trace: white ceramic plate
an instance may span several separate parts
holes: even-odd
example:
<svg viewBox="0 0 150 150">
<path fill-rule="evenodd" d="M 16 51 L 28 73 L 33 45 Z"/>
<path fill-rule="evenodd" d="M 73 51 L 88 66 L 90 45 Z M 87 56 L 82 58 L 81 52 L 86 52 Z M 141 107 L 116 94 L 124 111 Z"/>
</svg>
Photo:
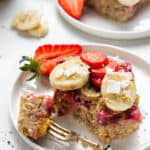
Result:
<svg viewBox="0 0 150 150">
<path fill-rule="evenodd" d="M 125 50 L 118 47 L 107 45 L 100 44 L 102 45 L 84 45 L 82 46 L 84 50 L 94 50 L 98 51 L 99 50 L 105 53 L 110 56 L 120 56 L 121 59 L 127 60 L 133 65 L 133 69 L 134 69 L 137 87 L 137 90 L 141 98 L 140 99 L 140 105 L 143 115 L 143 121 L 139 129 L 135 132 L 126 138 L 125 139 L 117 140 L 112 143 L 112 147 L 116 150 L 145 150 L 145 148 L 148 148 L 150 141 L 150 102 L 149 98 L 150 80 L 150 65 L 146 62 L 140 58 L 126 51 L 122 51 Z M 31 75 L 28 73 L 20 73 L 15 83 L 13 88 L 9 106 L 10 114 L 13 124 L 17 130 L 17 121 L 19 109 L 19 105 L 20 101 L 19 99 L 20 95 L 25 91 L 23 90 L 31 90 L 38 93 L 44 93 L 53 94 L 53 92 L 51 88 L 47 77 L 41 77 L 37 80 L 35 80 L 30 82 L 24 81 Z M 49 139 L 48 137 L 45 138 L 36 142 L 33 141 L 19 133 L 21 137 L 26 142 L 30 145 L 37 150 L 48 150 L 52 149 L 57 150 L 67 149 L 72 150 L 85 150 L 85 149 L 80 143 L 72 144 L 66 144 L 61 142 L 61 143 L 56 140 Z M 95 137 L 88 132 L 85 128 L 84 125 L 80 124 L 71 118 L 71 116 L 66 116 L 62 118 L 59 118 L 57 121 L 65 127 L 70 128 L 68 129 L 73 129 L 78 132 L 82 135 L 85 136 L 94 141 L 96 141 Z"/>
<path fill-rule="evenodd" d="M 65 12 L 61 6 L 59 5 L 58 0 L 56 0 L 56 3 L 58 10 L 60 13 L 65 19 L 67 21 L 71 24 L 78 29 L 88 33 L 94 35 L 106 38 L 117 39 L 136 39 L 150 36 L 150 5 L 145 6 L 139 10 L 139 11 L 136 16 L 131 19 L 130 21 L 122 23 L 116 22 L 105 18 L 99 15 L 93 10 L 88 9 L 88 8 L 84 11 L 83 15 L 80 20 L 75 19 L 73 18 Z"/>
</svg>

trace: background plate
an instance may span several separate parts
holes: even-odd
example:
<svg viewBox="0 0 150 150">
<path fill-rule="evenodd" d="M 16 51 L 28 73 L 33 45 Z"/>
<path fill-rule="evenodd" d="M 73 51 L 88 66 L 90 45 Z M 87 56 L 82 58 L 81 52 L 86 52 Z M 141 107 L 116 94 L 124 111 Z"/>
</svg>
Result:
<svg viewBox="0 0 150 150">
<path fill-rule="evenodd" d="M 150 36 L 150 16 L 149 18 L 150 12 L 150 5 L 146 5 L 140 9 L 136 16 L 132 17 L 130 21 L 122 23 L 116 22 L 109 19 L 103 17 L 99 15 L 93 10 L 86 8 L 84 12 L 82 17 L 78 20 L 73 18 L 65 12 L 61 6 L 59 5 L 58 0 L 56 0 L 56 3 L 58 10 L 60 13 L 65 19 L 68 22 L 78 29 L 88 33 L 94 35 L 106 38 L 117 39 L 137 39 L 146 37 Z"/>
<path fill-rule="evenodd" d="M 99 50 L 105 53 L 110 56 L 118 56 L 124 60 L 128 60 L 133 66 L 134 71 L 136 80 L 137 90 L 141 98 L 140 99 L 140 104 L 141 110 L 143 114 L 143 121 L 139 129 L 135 132 L 126 138 L 119 140 L 117 140 L 112 143 L 112 147 L 116 150 L 139 150 L 148 149 L 148 148 L 150 141 L 150 126 L 149 128 L 150 120 L 150 103 L 149 99 L 150 79 L 150 65 L 146 62 L 140 58 L 128 52 L 121 48 L 108 45 L 104 45 L 102 44 L 100 45 L 84 45 L 82 46 L 84 50 L 94 50 L 98 51 Z M 18 77 L 14 85 L 9 105 L 9 109 L 12 122 L 16 129 L 17 129 L 17 121 L 19 110 L 19 105 L 20 101 L 19 98 L 22 93 L 26 90 L 31 90 L 37 93 L 47 93 L 51 95 L 53 94 L 53 92 L 51 88 L 47 77 L 45 77 L 41 76 L 38 80 L 35 80 L 30 82 L 26 82 L 25 79 L 31 75 L 28 73 L 21 73 Z M 60 150 L 66 149 L 73 150 L 85 150 L 85 149 L 79 142 L 78 144 L 58 142 L 57 140 L 52 140 L 51 137 L 47 137 L 41 140 L 35 142 L 27 138 L 21 134 L 19 133 L 22 138 L 26 142 L 31 146 L 37 150 L 51 150 L 49 149 Z M 80 124 L 71 118 L 71 116 L 66 116 L 62 118 L 59 118 L 57 121 L 64 126 L 70 129 L 73 129 L 78 132 L 82 135 L 87 137 L 92 140 L 98 142 L 94 136 L 89 133 L 86 129 L 84 125 Z"/>
</svg>

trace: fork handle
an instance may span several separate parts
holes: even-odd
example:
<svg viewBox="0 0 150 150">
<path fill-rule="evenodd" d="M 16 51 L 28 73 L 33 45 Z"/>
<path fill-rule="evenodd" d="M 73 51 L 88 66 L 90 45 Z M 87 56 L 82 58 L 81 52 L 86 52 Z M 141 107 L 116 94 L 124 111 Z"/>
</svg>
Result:
<svg viewBox="0 0 150 150">
<path fill-rule="evenodd" d="M 78 136 L 78 140 L 79 140 L 85 145 L 90 147 L 94 150 L 105 150 L 102 146 L 93 142 L 92 142 L 84 137 Z"/>
</svg>

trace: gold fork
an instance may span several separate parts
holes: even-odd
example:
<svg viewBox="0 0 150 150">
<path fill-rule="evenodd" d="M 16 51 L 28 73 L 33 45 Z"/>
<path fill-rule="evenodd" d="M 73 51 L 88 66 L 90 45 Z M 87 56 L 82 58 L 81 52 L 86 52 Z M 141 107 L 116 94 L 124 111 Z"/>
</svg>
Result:
<svg viewBox="0 0 150 150">
<path fill-rule="evenodd" d="M 53 136 L 60 140 L 65 141 L 81 141 L 82 143 L 83 144 L 90 147 L 94 150 L 112 150 L 111 146 L 109 145 L 104 146 L 104 147 L 91 141 L 86 138 L 79 135 L 75 132 L 67 129 L 61 126 L 54 121 L 52 119 L 51 122 L 48 132 L 48 133 Z"/>
</svg>

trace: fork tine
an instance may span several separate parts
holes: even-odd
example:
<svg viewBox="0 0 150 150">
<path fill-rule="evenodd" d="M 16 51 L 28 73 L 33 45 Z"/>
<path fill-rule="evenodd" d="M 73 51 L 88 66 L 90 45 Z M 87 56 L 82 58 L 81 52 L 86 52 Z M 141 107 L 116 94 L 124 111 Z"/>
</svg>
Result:
<svg viewBox="0 0 150 150">
<path fill-rule="evenodd" d="M 51 120 L 51 125 L 52 125 L 62 130 L 67 133 L 70 133 L 71 131 L 61 126 L 55 122 L 56 121 Z"/>
<path fill-rule="evenodd" d="M 86 145 L 87 145 L 95 150 L 106 150 L 111 148 L 110 146 L 104 147 L 91 141 L 86 138 L 82 137 L 74 132 L 67 129 L 56 123 L 55 121 L 51 120 L 51 123 L 49 127 L 48 133 L 58 139 L 62 141 L 81 141 L 82 143 L 86 143 Z"/>
<path fill-rule="evenodd" d="M 57 133 L 63 136 L 66 136 L 70 133 L 67 133 L 59 128 L 51 124 L 49 128 L 51 130 L 52 130 Z"/>
<path fill-rule="evenodd" d="M 50 129 L 48 131 L 49 134 L 57 138 L 58 139 L 62 140 L 63 141 L 67 141 L 65 137 L 66 136 L 63 136 Z"/>
<path fill-rule="evenodd" d="M 70 133 L 72 132 L 67 129 L 56 123 L 55 121 L 51 120 L 51 121 L 48 132 L 49 134 L 59 139 L 64 141 L 68 141 L 70 138 Z"/>
</svg>

